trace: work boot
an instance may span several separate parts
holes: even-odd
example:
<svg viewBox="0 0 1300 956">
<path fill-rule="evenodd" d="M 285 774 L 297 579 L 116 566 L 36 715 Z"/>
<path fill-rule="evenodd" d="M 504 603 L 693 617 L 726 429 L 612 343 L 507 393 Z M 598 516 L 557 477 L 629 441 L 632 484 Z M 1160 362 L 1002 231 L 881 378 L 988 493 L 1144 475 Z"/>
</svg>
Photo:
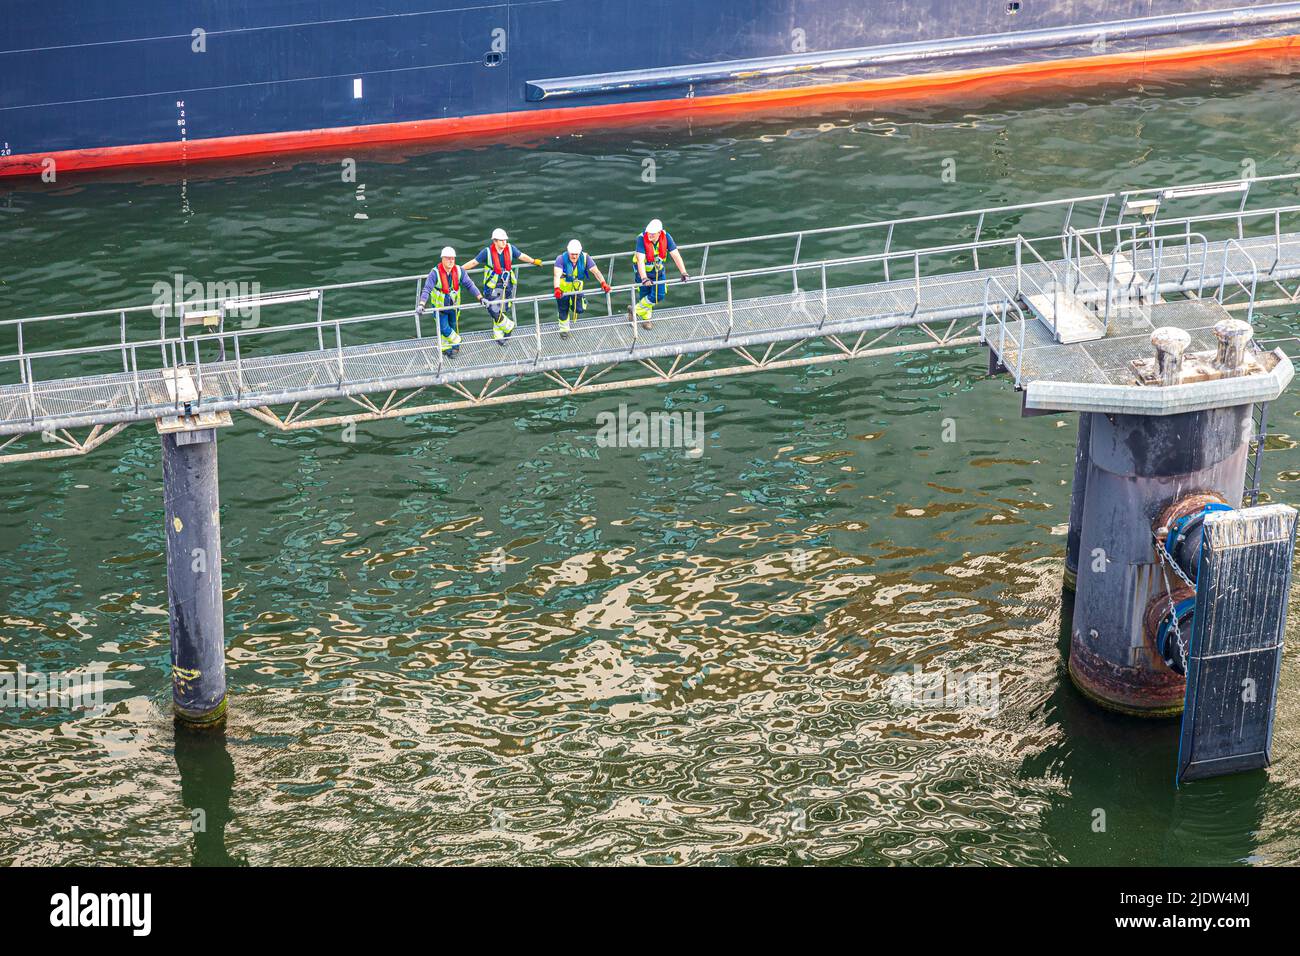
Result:
<svg viewBox="0 0 1300 956">
<path fill-rule="evenodd" d="M 567 330 L 561 330 L 560 335 L 561 339 L 568 339 L 570 336 L 570 332 Z"/>
<path fill-rule="evenodd" d="M 456 345 L 452 347 L 450 353 L 450 357 L 454 359 L 457 357 L 460 349 L 460 345 Z"/>
</svg>

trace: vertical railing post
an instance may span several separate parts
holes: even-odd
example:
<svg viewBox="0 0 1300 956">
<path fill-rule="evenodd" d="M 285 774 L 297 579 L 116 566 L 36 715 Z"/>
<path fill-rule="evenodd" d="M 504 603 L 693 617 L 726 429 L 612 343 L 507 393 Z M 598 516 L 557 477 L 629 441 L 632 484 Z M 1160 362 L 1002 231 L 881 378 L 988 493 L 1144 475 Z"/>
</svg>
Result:
<svg viewBox="0 0 1300 956">
<path fill-rule="evenodd" d="M 985 279 L 983 286 L 983 299 L 981 316 L 979 329 L 981 345 L 987 342 L 986 335 L 986 331 L 989 297 L 989 285 L 991 277 Z"/>
<path fill-rule="evenodd" d="M 1253 180 L 1248 180 L 1242 196 L 1241 202 L 1239 206 L 1237 223 L 1238 229 L 1238 239 L 1244 239 L 1244 218 L 1243 214 L 1247 205 L 1249 195 Z"/>
<path fill-rule="evenodd" d="M 1023 237 L 1018 234 L 1016 238 L 1015 247 L 1016 288 L 1016 296 L 1022 295 L 1021 273 L 1022 265 L 1022 247 Z"/>
<path fill-rule="evenodd" d="M 1009 307 L 1010 299 L 1006 294 L 1006 289 L 1001 289 L 1003 296 L 999 318 L 999 353 L 1000 359 L 1005 365 L 1005 350 L 1006 332 L 1007 314 Z"/>
<path fill-rule="evenodd" d="M 1068 235 L 1071 228 L 1072 215 L 1076 204 L 1072 201 L 1068 205 L 1065 219 L 1063 227 L 1063 247 L 1064 245 L 1064 236 Z M 1068 260 L 1068 248 L 1066 251 L 1066 257 Z"/>
<path fill-rule="evenodd" d="M 633 339 L 633 349 L 639 340 L 639 323 L 637 320 L 635 309 L 637 292 L 638 287 L 636 270 L 632 269 L 632 284 L 629 289 L 630 301 L 629 315 L 632 327 Z"/>
<path fill-rule="evenodd" d="M 1161 279 L 1163 270 L 1163 259 L 1165 244 L 1165 236 L 1160 236 L 1157 241 L 1156 248 L 1156 257 L 1153 267 L 1153 275 L 1154 287 L 1152 291 L 1153 299 L 1158 299 L 1160 294 Z"/>
<path fill-rule="evenodd" d="M 913 314 L 919 311 L 921 302 L 922 292 L 920 273 L 920 253 L 918 251 L 914 253 L 914 281 L 915 303 Z"/>
<path fill-rule="evenodd" d="M 123 372 L 128 371 L 128 363 L 126 345 L 126 312 L 125 309 L 120 312 L 120 340 L 122 348 Z"/>
<path fill-rule="evenodd" d="M 1052 328 L 1054 335 L 1058 332 L 1057 326 L 1059 321 L 1059 280 L 1054 271 L 1051 271 L 1051 277 L 1053 304 L 1053 317 Z M 1041 259 L 1035 251 L 1035 257 Z M 1032 252 L 1032 245 L 1030 247 Z"/>
<path fill-rule="evenodd" d="M 886 282 L 890 282 L 889 263 L 889 256 L 892 245 L 892 239 L 894 231 L 894 225 L 892 222 L 887 231 L 884 253 L 883 263 L 884 267 L 884 278 Z"/>
<path fill-rule="evenodd" d="M 140 404 L 140 386 L 139 379 L 137 349 L 132 345 L 130 352 L 131 369 L 133 385 L 133 407 L 138 413 Z M 239 340 L 236 337 L 236 346 Z"/>
<path fill-rule="evenodd" d="M 170 344 L 171 350 L 171 364 L 170 368 L 173 384 L 173 390 L 175 394 L 174 403 L 174 408 L 178 415 L 181 413 L 181 404 L 179 384 L 179 372 L 180 368 L 184 363 L 184 357 L 183 352 L 180 357 L 181 361 L 178 363 L 176 354 L 177 340 L 171 340 Z"/>
<path fill-rule="evenodd" d="M 979 245 L 982 233 L 982 229 L 985 219 L 985 213 L 981 212 L 978 218 L 974 238 L 974 243 L 972 248 L 973 260 L 973 266 L 976 271 L 980 270 L 979 259 Z"/>
<path fill-rule="evenodd" d="M 700 273 L 699 272 L 702 281 L 707 274 L 707 263 L 711 244 L 706 244 L 701 258 Z M 701 305 L 707 305 L 706 297 L 705 282 L 701 281 L 699 284 Z"/>
<path fill-rule="evenodd" d="M 240 347 L 240 341 L 241 337 L 237 332 L 233 337 L 236 365 L 236 377 L 237 397 L 242 398 L 243 392 L 243 388 L 242 359 Z"/>
<path fill-rule="evenodd" d="M 541 326 L 540 323 L 540 302 L 534 297 L 534 313 L 535 335 L 535 341 L 537 356 L 535 364 L 539 364 L 542 352 Z"/>
<path fill-rule="evenodd" d="M 26 357 L 20 362 L 20 366 L 25 365 L 26 373 L 25 377 L 31 413 L 31 420 L 34 424 L 36 416 L 36 403 L 34 391 L 34 372 L 32 366 L 30 357 Z"/>
<path fill-rule="evenodd" d="M 200 338 L 190 339 L 193 349 L 195 371 L 196 387 L 198 398 L 196 404 L 201 404 L 203 392 L 203 385 L 201 360 L 200 351 Z M 182 344 L 182 352 L 184 349 L 184 344 Z"/>
<path fill-rule="evenodd" d="M 728 327 L 726 339 L 729 342 L 734 326 L 733 297 L 732 282 L 732 278 L 729 273 L 726 278 L 727 302 Z"/>
<path fill-rule="evenodd" d="M 1017 304 L 1017 311 L 1019 315 L 1020 323 L 1020 337 L 1017 358 L 1017 364 L 1015 376 L 1015 383 L 1017 388 L 1021 386 L 1023 359 L 1025 348 L 1026 322 L 1026 317 L 1023 309 Z"/>
<path fill-rule="evenodd" d="M 345 374 L 343 356 L 341 341 L 341 323 L 336 319 L 334 323 L 336 335 L 336 357 L 339 373 L 339 380 L 341 385 L 345 380 Z"/>
<path fill-rule="evenodd" d="M 318 345 L 318 350 L 323 352 L 325 348 L 323 334 L 323 301 L 324 295 L 322 290 L 317 300 L 318 304 L 317 307 L 316 322 Z"/>
</svg>

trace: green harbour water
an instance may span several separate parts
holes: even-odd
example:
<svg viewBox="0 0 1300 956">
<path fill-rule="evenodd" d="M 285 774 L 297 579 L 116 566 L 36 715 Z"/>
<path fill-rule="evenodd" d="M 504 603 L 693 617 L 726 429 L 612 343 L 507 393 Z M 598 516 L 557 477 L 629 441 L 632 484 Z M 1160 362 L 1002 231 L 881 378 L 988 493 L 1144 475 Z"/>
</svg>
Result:
<svg viewBox="0 0 1300 956">
<path fill-rule="evenodd" d="M 230 714 L 224 741 L 176 742 L 171 722 L 160 452 L 154 428 L 136 424 L 88 457 L 0 466 L 0 670 L 107 668 L 106 713 L 0 710 L 0 863 L 37 864 L 958 864 L 1199 865 L 1300 863 L 1300 688 L 1295 629 L 1288 636 L 1270 769 L 1173 788 L 1178 723 L 1113 717 L 1085 702 L 1069 683 L 1062 656 L 1060 587 L 1075 432 L 1074 416 L 1019 417 L 1019 397 L 972 346 L 359 425 L 351 442 L 336 428 L 282 433 L 242 414 L 219 437 Z M 624 248 L 653 215 L 682 243 L 1139 187 L 1300 170 L 1294 115 L 1300 77 L 1261 73 L 1184 76 L 842 107 L 716 123 L 590 131 L 510 144 L 392 150 L 0 186 L 0 318 L 146 303 L 175 276 L 285 288 L 423 272 L 446 242 L 472 256 L 497 224 L 527 253 L 553 259 L 573 235 L 598 252 Z M 600 446 L 598 415 L 627 408 L 701 413 L 704 453 Z M 909 667 L 997 675 L 997 709 L 917 708 L 891 698 L 885 681 Z M 1300 460 L 1290 436 L 1300 405 L 1294 390 L 1272 406 L 1263 487 L 1270 499 L 1295 503 Z M 1259 336 L 1293 335 L 1296 314 L 1258 316 Z M 524 293 L 547 291 L 539 270 L 523 273 Z M 339 175 L 343 158 L 357 160 L 356 183 Z"/>
</svg>

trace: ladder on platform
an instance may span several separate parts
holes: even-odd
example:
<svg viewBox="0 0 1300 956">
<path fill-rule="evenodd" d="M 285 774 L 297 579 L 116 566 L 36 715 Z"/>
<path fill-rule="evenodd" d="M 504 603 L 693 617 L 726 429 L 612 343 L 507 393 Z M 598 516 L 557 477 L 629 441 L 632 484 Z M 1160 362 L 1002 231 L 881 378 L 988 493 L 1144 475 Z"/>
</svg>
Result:
<svg viewBox="0 0 1300 956">
<path fill-rule="evenodd" d="M 1252 410 L 1253 429 L 1248 449 L 1247 471 L 1242 504 L 1254 507 L 1260 498 L 1262 473 L 1261 471 L 1262 457 L 1266 445 L 1267 429 L 1268 403 L 1256 403 Z"/>
</svg>

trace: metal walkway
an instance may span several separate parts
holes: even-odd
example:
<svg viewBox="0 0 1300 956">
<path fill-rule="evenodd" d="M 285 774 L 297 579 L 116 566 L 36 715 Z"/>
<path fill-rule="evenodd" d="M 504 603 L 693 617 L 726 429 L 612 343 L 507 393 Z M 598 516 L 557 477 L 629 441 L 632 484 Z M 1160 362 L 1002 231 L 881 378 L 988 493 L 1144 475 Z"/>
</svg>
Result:
<svg viewBox="0 0 1300 956">
<path fill-rule="evenodd" d="M 674 282 L 649 331 L 628 320 L 633 285 L 588 296 L 588 309 L 569 338 L 560 337 L 551 295 L 517 298 L 518 328 L 502 347 L 492 340 L 488 318 L 477 304 L 462 311 L 463 339 L 458 358 L 444 356 L 431 309 L 422 319 L 394 300 L 423 275 L 198 301 L 0 321 L 0 437 L 0 462 L 86 453 L 130 423 L 190 413 L 244 410 L 277 428 L 294 429 L 376 419 L 976 343 L 987 335 L 1019 386 L 1022 358 L 1036 344 L 1132 332 L 1132 311 L 1160 299 L 1213 297 L 1232 310 L 1298 302 L 1300 271 L 1300 183 L 1295 175 L 1079 197 L 679 247 L 693 273 L 689 286 Z M 784 247 L 784 265 L 708 272 L 710 261 L 772 262 Z M 627 256 L 597 256 L 612 281 L 631 272 Z M 40 433 L 47 448 L 23 453 L 5 450 L 21 436 Z M 329 304 L 361 301 L 360 314 L 327 314 Z M 1282 194 L 1263 206 L 1250 200 L 1268 192 Z M 392 311 L 364 311 L 375 305 L 397 305 Z"/>
</svg>

